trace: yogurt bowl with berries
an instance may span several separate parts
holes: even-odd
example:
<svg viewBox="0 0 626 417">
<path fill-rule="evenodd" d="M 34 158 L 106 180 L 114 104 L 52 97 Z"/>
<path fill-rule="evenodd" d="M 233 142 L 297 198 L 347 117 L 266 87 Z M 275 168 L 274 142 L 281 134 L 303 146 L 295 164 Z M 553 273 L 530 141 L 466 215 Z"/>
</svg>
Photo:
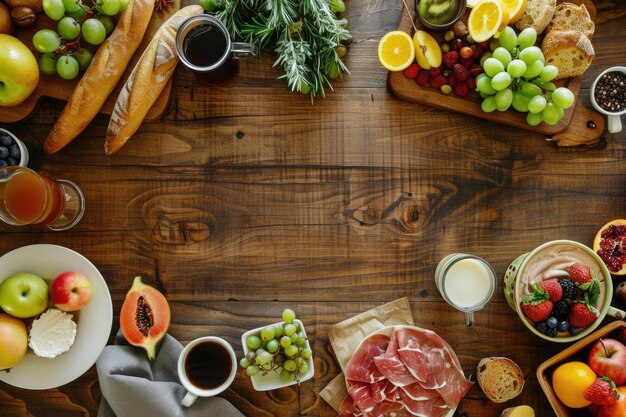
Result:
<svg viewBox="0 0 626 417">
<path fill-rule="evenodd" d="M 543 244 L 529 253 L 524 254 L 515 259 L 507 269 L 504 280 L 505 295 L 510 305 L 516 312 L 526 327 L 539 337 L 553 342 L 568 343 L 582 338 L 591 333 L 602 321 L 607 314 L 617 318 L 624 319 L 626 313 L 611 306 L 613 287 L 610 273 L 598 255 L 581 243 L 569 240 L 555 240 Z"/>
</svg>

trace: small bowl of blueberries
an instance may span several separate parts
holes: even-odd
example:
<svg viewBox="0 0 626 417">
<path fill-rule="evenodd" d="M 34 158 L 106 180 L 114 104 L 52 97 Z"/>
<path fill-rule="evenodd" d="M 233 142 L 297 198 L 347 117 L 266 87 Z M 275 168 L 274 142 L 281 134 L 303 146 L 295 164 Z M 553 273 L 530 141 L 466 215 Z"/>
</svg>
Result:
<svg viewBox="0 0 626 417">
<path fill-rule="evenodd" d="M 15 165 L 27 166 L 29 158 L 28 151 L 24 143 L 6 129 L 0 128 L 0 169 L 10 166 L 17 166 Z"/>
</svg>

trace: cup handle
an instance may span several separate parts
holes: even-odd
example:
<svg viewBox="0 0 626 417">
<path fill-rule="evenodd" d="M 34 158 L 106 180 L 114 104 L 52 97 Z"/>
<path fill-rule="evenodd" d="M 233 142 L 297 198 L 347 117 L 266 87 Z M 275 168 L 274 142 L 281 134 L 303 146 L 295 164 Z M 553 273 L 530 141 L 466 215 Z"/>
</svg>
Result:
<svg viewBox="0 0 626 417">
<path fill-rule="evenodd" d="M 256 46 L 252 44 L 239 42 L 233 42 L 231 51 L 233 54 L 234 58 L 238 58 L 252 56 L 256 56 Z"/>
<path fill-rule="evenodd" d="M 197 396 L 189 392 L 188 391 L 182 401 L 182 405 L 186 407 L 190 407 L 196 401 L 197 397 Z"/>
<path fill-rule="evenodd" d="M 471 311 L 465 313 L 466 317 L 466 322 L 467 326 L 473 326 L 474 322 L 474 313 Z"/>
<path fill-rule="evenodd" d="M 621 120 L 619 115 L 608 115 L 607 120 L 607 129 L 609 133 L 617 133 L 622 131 L 622 125 Z"/>
<path fill-rule="evenodd" d="M 618 319 L 623 320 L 626 318 L 626 312 L 622 310 L 615 308 L 611 306 L 607 312 L 607 314 L 614 318 Z"/>
</svg>

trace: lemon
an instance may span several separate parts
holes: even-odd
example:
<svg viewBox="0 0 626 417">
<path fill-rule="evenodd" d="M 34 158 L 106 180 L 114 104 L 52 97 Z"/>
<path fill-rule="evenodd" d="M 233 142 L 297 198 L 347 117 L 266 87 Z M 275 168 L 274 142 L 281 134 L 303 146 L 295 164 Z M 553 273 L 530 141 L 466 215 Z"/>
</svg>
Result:
<svg viewBox="0 0 626 417">
<path fill-rule="evenodd" d="M 500 0 L 481 0 L 473 7 L 468 20 L 468 30 L 475 42 L 482 42 L 494 37 L 498 37 L 499 35 L 509 23 L 509 8 Z"/>
<path fill-rule="evenodd" d="M 559 366 L 554 372 L 552 376 L 552 386 L 559 400 L 565 405 L 571 408 L 584 408 L 592 403 L 584 398 L 584 391 L 595 381 L 596 377 L 594 372 L 589 366 L 582 362 L 567 362 Z"/>
<path fill-rule="evenodd" d="M 526 8 L 526 4 L 527 0 L 502 0 L 505 5 L 508 9 L 509 13 L 509 20 L 508 24 L 512 24 L 519 20 L 523 14 Z"/>
<path fill-rule="evenodd" d="M 383 36 L 378 45 L 378 57 L 381 64 L 387 69 L 391 71 L 401 71 L 405 69 L 413 63 L 415 59 L 415 49 L 412 38 L 406 32 L 400 31 L 391 31 Z"/>
</svg>

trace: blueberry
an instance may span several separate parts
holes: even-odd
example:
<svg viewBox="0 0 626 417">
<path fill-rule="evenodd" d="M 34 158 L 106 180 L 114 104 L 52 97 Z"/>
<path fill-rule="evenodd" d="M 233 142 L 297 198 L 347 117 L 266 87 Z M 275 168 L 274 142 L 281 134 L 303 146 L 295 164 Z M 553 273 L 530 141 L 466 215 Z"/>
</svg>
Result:
<svg viewBox="0 0 626 417">
<path fill-rule="evenodd" d="M 19 161 L 18 161 L 13 158 L 10 157 L 6 159 L 6 163 L 10 166 L 15 166 L 19 165 Z"/>
<path fill-rule="evenodd" d="M 13 139 L 11 136 L 4 132 L 0 132 L 0 145 L 3 146 L 7 147 L 11 144 L 13 143 Z"/>
<path fill-rule="evenodd" d="M 569 327 L 569 325 L 568 321 L 562 321 L 558 323 L 557 328 L 558 331 L 563 332 L 568 331 Z"/>
<path fill-rule="evenodd" d="M 541 322 L 536 325 L 536 328 L 540 333 L 545 334 L 548 329 L 546 322 Z"/>
<path fill-rule="evenodd" d="M 572 335 L 577 335 L 581 330 L 580 328 L 572 327 L 570 325 L 569 329 L 569 333 Z"/>
<path fill-rule="evenodd" d="M 16 143 L 9 145 L 10 156 L 15 159 L 19 160 L 21 157 L 21 153 L 19 147 Z"/>
<path fill-rule="evenodd" d="M 557 330 L 554 326 L 553 328 L 548 328 L 546 335 L 549 337 L 556 337 L 557 335 Z"/>
<path fill-rule="evenodd" d="M 8 166 L 7 162 L 4 160 L 0 159 L 0 169 L 2 169 Z"/>
<path fill-rule="evenodd" d="M 9 156 L 9 152 L 10 153 L 8 148 L 3 146 L 0 146 L 0 159 L 5 159 Z"/>
<path fill-rule="evenodd" d="M 558 320 L 554 317 L 550 317 L 547 321 L 546 323 L 549 328 L 556 328 L 558 323 Z"/>
</svg>

